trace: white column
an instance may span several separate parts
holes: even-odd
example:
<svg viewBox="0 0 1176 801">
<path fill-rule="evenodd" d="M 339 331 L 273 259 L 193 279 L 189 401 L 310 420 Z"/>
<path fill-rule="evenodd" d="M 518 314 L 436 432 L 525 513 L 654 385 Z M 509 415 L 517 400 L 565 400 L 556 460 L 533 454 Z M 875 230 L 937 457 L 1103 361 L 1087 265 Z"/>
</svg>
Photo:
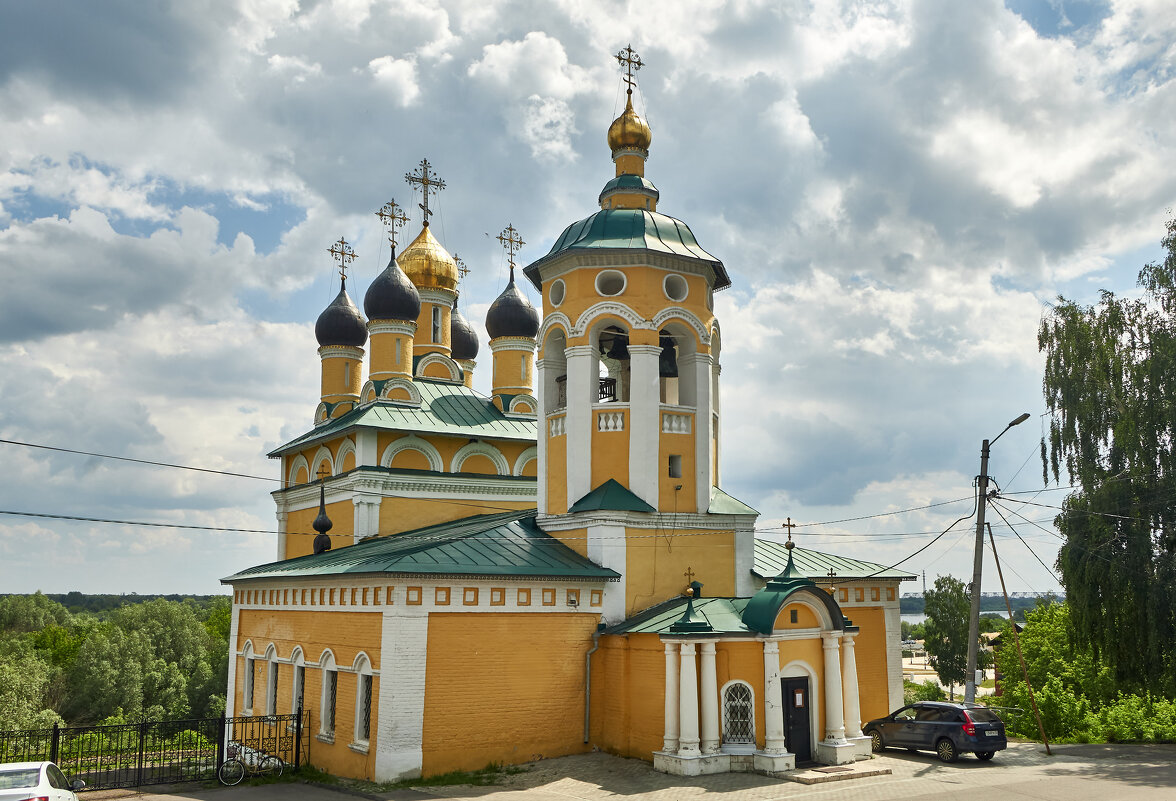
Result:
<svg viewBox="0 0 1176 801">
<path fill-rule="evenodd" d="M 839 639 L 836 632 L 823 632 L 825 699 L 825 721 L 826 735 L 826 742 L 845 743 L 845 732 L 841 670 L 839 655 Z"/>
<path fill-rule="evenodd" d="M 843 635 L 842 673 L 843 685 L 845 722 L 846 736 L 851 737 L 858 737 L 863 736 L 861 729 L 861 719 L 858 680 L 854 644 L 856 633 L 846 631 Z"/>
<path fill-rule="evenodd" d="M 362 429 L 356 432 L 356 466 L 378 466 L 380 453 L 377 448 L 377 432 L 373 429 Z"/>
<path fill-rule="evenodd" d="M 276 513 L 279 534 L 277 536 L 277 552 L 276 561 L 281 561 L 287 558 L 286 552 L 287 548 L 287 535 L 288 513 L 280 508 Z"/>
<path fill-rule="evenodd" d="M 701 662 L 700 667 L 700 712 L 701 726 L 700 749 L 704 755 L 717 753 L 719 749 L 719 704 L 716 667 L 716 643 L 712 641 L 700 643 Z"/>
<path fill-rule="evenodd" d="M 589 345 L 568 347 L 565 351 L 567 357 L 566 466 L 567 504 L 568 508 L 590 491 L 591 461 L 591 439 L 593 424 L 593 404 L 598 394 L 598 375 L 594 374 L 597 363 L 593 347 Z"/>
<path fill-rule="evenodd" d="M 765 752 L 772 754 L 782 754 L 787 753 L 784 728 L 784 715 L 781 680 L 779 674 L 779 659 L 778 642 L 766 640 L 763 644 L 764 652 L 765 689 L 764 697 L 765 735 Z"/>
<path fill-rule="evenodd" d="M 630 354 L 630 379 L 629 490 L 655 508 L 659 507 L 660 445 L 660 389 L 659 366 L 661 348 L 656 345 L 631 345 L 627 346 Z"/>
<path fill-rule="evenodd" d="M 540 516 L 547 514 L 547 461 L 547 445 L 550 431 L 547 419 L 548 414 L 546 397 L 547 391 L 544 359 L 537 359 L 536 364 L 537 377 L 536 382 L 537 420 L 537 511 Z"/>
<path fill-rule="evenodd" d="M 701 754 L 699 747 L 698 686 L 695 651 L 695 644 L 691 642 L 682 642 L 681 647 L 680 684 L 679 692 L 680 698 L 679 714 L 680 732 L 678 755 L 684 757 L 697 756 Z"/>
<path fill-rule="evenodd" d="M 695 401 L 696 409 L 694 423 L 695 447 L 695 477 L 697 510 L 699 514 L 705 514 L 709 506 L 711 488 L 716 484 L 713 472 L 714 460 L 712 450 L 712 381 L 711 356 L 707 353 L 696 353 L 686 358 L 693 360 Z"/>
<path fill-rule="evenodd" d="M 665 650 L 665 731 L 663 748 L 665 752 L 672 753 L 677 752 L 679 745 L 679 688 L 678 643 L 674 641 L 664 642 Z"/>
</svg>

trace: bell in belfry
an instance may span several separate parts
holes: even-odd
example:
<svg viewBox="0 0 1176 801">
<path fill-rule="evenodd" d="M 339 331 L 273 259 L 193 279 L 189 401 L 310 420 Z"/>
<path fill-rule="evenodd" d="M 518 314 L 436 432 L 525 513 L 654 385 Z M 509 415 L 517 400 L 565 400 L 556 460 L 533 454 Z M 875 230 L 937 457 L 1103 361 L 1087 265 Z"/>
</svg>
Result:
<svg viewBox="0 0 1176 801">
<path fill-rule="evenodd" d="M 661 353 L 659 359 L 659 376 L 663 378 L 678 377 L 679 374 L 676 360 L 674 339 L 670 334 L 662 333 L 659 338 L 659 344 L 661 348 Z"/>
</svg>

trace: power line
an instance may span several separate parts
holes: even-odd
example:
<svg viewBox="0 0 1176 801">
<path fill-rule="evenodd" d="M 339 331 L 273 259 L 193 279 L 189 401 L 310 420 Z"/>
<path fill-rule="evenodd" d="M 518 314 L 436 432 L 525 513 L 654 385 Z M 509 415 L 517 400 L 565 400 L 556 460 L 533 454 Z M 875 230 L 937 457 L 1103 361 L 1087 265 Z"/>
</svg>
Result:
<svg viewBox="0 0 1176 801">
<path fill-rule="evenodd" d="M 796 528 L 808 528 L 846 522 L 850 522 L 895 515 L 938 507 L 968 500 L 969 498 L 964 497 L 956 499 L 933 503 L 927 505 L 880 513 L 855 517 L 811 523 L 801 526 Z M 754 529 L 761 532 L 775 532 L 777 529 Z"/>
<path fill-rule="evenodd" d="M 264 477 L 248 474 L 170 463 L 72 449 L 5 439 L 0 439 L 0 444 L 6 444 L 38 449 L 135 463 L 153 466 L 165 467 L 242 478 L 280 483 L 281 479 L 270 477 Z"/>
<path fill-rule="evenodd" d="M 1005 517 L 999 505 L 991 504 L 997 513 L 1034 557 L 1048 572 L 1053 579 L 1059 584 L 1061 583 L 1054 570 L 1045 564 L 1036 553 L 1021 536 Z M 991 528 L 989 532 L 991 535 Z"/>
</svg>

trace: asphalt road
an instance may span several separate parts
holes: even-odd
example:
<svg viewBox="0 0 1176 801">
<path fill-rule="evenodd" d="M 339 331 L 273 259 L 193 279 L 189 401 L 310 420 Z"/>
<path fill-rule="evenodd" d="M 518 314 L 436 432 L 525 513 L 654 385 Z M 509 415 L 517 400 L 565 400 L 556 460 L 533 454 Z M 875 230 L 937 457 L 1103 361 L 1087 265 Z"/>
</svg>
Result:
<svg viewBox="0 0 1176 801">
<path fill-rule="evenodd" d="M 872 761 L 869 766 L 890 768 L 892 774 L 808 786 L 749 774 L 732 774 L 686 779 L 657 774 L 648 763 L 595 754 L 546 760 L 531 764 L 526 771 L 506 778 L 503 785 L 492 787 L 452 786 L 393 792 L 380 797 L 389 801 L 438 798 L 496 801 L 594 801 L 622 796 L 628 801 L 677 801 L 684 798 L 711 801 L 766 801 L 803 798 L 824 801 L 941 801 L 945 799 L 991 801 L 1176 801 L 1176 745 L 1128 746 L 1059 746 L 1051 758 L 1038 745 L 1014 742 L 987 764 L 967 755 L 951 766 L 939 762 L 931 755 L 889 750 Z M 161 794 L 134 794 L 134 801 L 355 801 L 356 797 L 326 787 L 301 784 L 276 784 Z"/>
</svg>

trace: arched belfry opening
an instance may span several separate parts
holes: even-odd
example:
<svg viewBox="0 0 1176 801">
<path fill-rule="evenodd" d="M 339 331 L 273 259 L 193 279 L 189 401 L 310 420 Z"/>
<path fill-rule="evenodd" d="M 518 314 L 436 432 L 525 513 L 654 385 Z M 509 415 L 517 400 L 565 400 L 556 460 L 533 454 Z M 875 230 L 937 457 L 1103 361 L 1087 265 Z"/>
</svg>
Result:
<svg viewBox="0 0 1176 801">
<path fill-rule="evenodd" d="M 630 397 L 631 377 L 631 356 L 629 350 L 630 337 L 627 328 L 615 323 L 610 323 L 594 333 L 593 338 L 598 360 L 596 397 L 592 399 L 594 403 L 627 403 Z"/>
<path fill-rule="evenodd" d="M 671 322 L 659 331 L 659 382 L 660 400 L 662 404 L 694 408 L 697 404 L 697 392 L 696 363 L 693 357 L 698 352 L 697 341 L 693 332 L 683 324 Z"/>
<path fill-rule="evenodd" d="M 567 358 L 566 354 L 567 342 L 566 333 L 560 328 L 554 327 L 546 336 L 542 344 L 541 357 L 543 368 L 540 374 L 540 379 L 543 383 L 544 413 L 548 414 L 565 409 L 567 405 Z"/>
</svg>

